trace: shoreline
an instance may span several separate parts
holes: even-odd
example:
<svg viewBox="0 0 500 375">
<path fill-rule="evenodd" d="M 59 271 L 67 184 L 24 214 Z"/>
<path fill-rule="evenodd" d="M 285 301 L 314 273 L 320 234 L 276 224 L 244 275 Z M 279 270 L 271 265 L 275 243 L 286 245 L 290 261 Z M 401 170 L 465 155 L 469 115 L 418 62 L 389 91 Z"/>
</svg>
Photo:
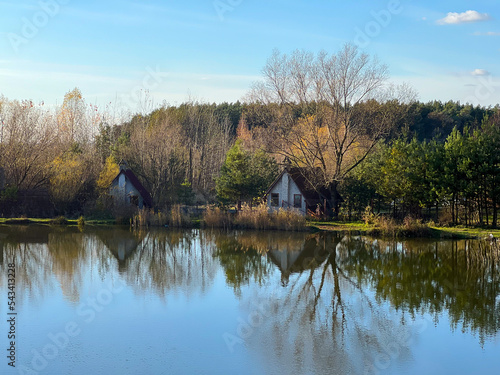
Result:
<svg viewBox="0 0 500 375">
<path fill-rule="evenodd" d="M 458 227 L 447 227 L 429 226 L 429 235 L 423 235 L 392 236 L 394 239 L 417 238 L 450 239 L 476 239 L 487 238 L 491 233 L 495 238 L 500 238 L 500 229 L 456 226 Z M 321 222 L 313 221 L 307 223 L 307 227 L 314 232 L 334 232 L 353 235 L 363 235 L 382 238 L 392 238 L 389 236 L 381 235 L 377 234 L 377 227 L 374 225 L 368 225 L 361 222 Z M 27 218 L 0 218 L 0 226 L 21 225 L 36 225 L 61 226 L 79 226 L 78 219 L 67 219 L 63 222 L 57 219 Z M 89 220 L 85 220 L 84 225 L 93 226 L 123 226 L 123 224 L 119 224 L 113 219 L 93 219 Z M 194 227 L 198 228 L 203 227 L 198 220 Z"/>
<path fill-rule="evenodd" d="M 456 227 L 429 226 L 429 235 L 422 236 L 420 235 L 399 236 L 395 237 L 379 235 L 374 233 L 378 228 L 374 225 L 368 225 L 361 222 L 313 222 L 308 225 L 318 231 L 328 231 L 359 235 L 363 235 L 381 238 L 393 238 L 397 239 L 418 238 L 443 239 L 483 239 L 488 237 L 491 232 L 496 238 L 500 238 L 500 229 L 469 227 L 458 226 Z"/>
</svg>

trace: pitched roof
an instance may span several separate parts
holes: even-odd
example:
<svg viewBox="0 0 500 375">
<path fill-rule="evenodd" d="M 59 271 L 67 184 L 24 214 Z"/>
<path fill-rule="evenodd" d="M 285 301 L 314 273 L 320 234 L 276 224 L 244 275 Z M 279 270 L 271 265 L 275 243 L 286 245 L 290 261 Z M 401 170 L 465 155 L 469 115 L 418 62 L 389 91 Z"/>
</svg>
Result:
<svg viewBox="0 0 500 375">
<path fill-rule="evenodd" d="M 147 189 L 143 186 L 135 174 L 129 169 L 121 169 L 120 171 L 113 181 L 113 182 L 118 179 L 121 174 L 124 174 L 141 195 L 142 196 L 144 205 L 149 207 L 153 207 L 153 203 L 152 198 L 150 194 Z"/>
</svg>

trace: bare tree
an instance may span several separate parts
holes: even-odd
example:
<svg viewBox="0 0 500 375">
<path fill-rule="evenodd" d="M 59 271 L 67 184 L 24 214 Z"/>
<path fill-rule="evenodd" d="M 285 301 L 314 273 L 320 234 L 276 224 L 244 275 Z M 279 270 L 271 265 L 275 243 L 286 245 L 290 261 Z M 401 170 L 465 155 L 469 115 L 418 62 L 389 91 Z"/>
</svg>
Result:
<svg viewBox="0 0 500 375">
<path fill-rule="evenodd" d="M 6 180 L 8 184 L 21 190 L 35 189 L 48 185 L 49 171 L 48 164 L 53 157 L 53 147 L 55 143 L 55 130 L 53 117 L 41 107 L 30 101 L 10 101 L 4 100 L 2 107 L 2 137 L 0 147 L 0 165 L 5 166 Z"/>
<path fill-rule="evenodd" d="M 74 142 L 87 143 L 91 131 L 87 117 L 87 111 L 85 101 L 80 90 L 75 88 L 65 94 L 63 103 L 58 114 L 58 125 L 60 138 L 66 143 L 70 144 Z"/>
<path fill-rule="evenodd" d="M 406 87 L 397 88 L 387 84 L 388 76 L 387 66 L 361 52 L 354 45 L 346 44 L 339 52 L 331 55 L 323 51 L 315 57 L 308 51 L 295 51 L 289 56 L 275 50 L 263 69 L 264 80 L 256 84 L 249 95 L 251 100 L 266 104 L 279 104 L 275 108 L 274 123 L 268 127 L 268 150 L 288 158 L 292 164 L 307 172 L 306 176 L 315 188 L 326 187 L 331 193 L 330 207 L 335 215 L 338 211 L 338 198 L 337 187 L 347 174 L 364 160 L 379 140 L 388 134 L 394 126 L 400 113 L 397 104 L 414 99 L 414 94 Z"/>
</svg>

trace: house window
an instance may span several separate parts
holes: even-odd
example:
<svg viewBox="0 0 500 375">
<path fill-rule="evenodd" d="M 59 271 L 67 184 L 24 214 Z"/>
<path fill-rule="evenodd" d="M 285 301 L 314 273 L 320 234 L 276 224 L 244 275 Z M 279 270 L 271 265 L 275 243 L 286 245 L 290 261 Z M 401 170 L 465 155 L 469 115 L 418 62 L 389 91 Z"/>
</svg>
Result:
<svg viewBox="0 0 500 375">
<path fill-rule="evenodd" d="M 279 207 L 279 193 L 271 193 L 271 207 Z"/>
<path fill-rule="evenodd" d="M 130 198 L 130 203 L 133 205 L 138 206 L 139 204 L 139 200 L 138 196 L 134 195 L 131 195 Z"/>
<path fill-rule="evenodd" d="M 302 195 L 300 194 L 294 194 L 294 199 L 293 206 L 296 208 L 302 208 Z"/>
</svg>

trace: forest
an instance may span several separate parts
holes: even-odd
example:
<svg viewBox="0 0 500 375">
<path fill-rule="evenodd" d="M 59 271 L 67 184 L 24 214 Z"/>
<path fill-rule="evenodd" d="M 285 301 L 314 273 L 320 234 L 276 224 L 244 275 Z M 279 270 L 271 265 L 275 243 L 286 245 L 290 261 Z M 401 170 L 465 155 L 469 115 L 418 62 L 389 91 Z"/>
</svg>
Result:
<svg viewBox="0 0 500 375">
<path fill-rule="evenodd" d="M 175 205 L 235 204 L 239 201 L 257 202 L 283 166 L 284 161 L 308 171 L 312 184 L 317 187 L 326 186 L 342 198 L 329 202 L 329 216 L 347 220 L 359 219 L 367 209 L 402 219 L 409 215 L 446 224 L 482 225 L 497 226 L 500 188 L 500 107 L 484 107 L 450 101 L 419 102 L 410 88 L 388 85 L 385 66 L 348 45 L 335 54 L 320 53 L 316 56 L 300 50 L 288 55 L 274 51 L 263 70 L 263 80 L 257 83 L 242 102 L 214 104 L 192 101 L 175 106 L 166 103 L 154 109 L 145 93 L 144 108 L 125 119 L 114 114 L 110 108 L 100 108 L 87 102 L 78 87 L 66 93 L 62 105 L 56 108 L 26 100 L 11 100 L 0 95 L 0 184 L 0 215 L 5 216 L 51 216 L 55 215 L 99 217 L 113 214 L 109 206 L 108 187 L 118 171 L 119 160 L 125 160 L 151 194 L 157 211 Z"/>
</svg>

